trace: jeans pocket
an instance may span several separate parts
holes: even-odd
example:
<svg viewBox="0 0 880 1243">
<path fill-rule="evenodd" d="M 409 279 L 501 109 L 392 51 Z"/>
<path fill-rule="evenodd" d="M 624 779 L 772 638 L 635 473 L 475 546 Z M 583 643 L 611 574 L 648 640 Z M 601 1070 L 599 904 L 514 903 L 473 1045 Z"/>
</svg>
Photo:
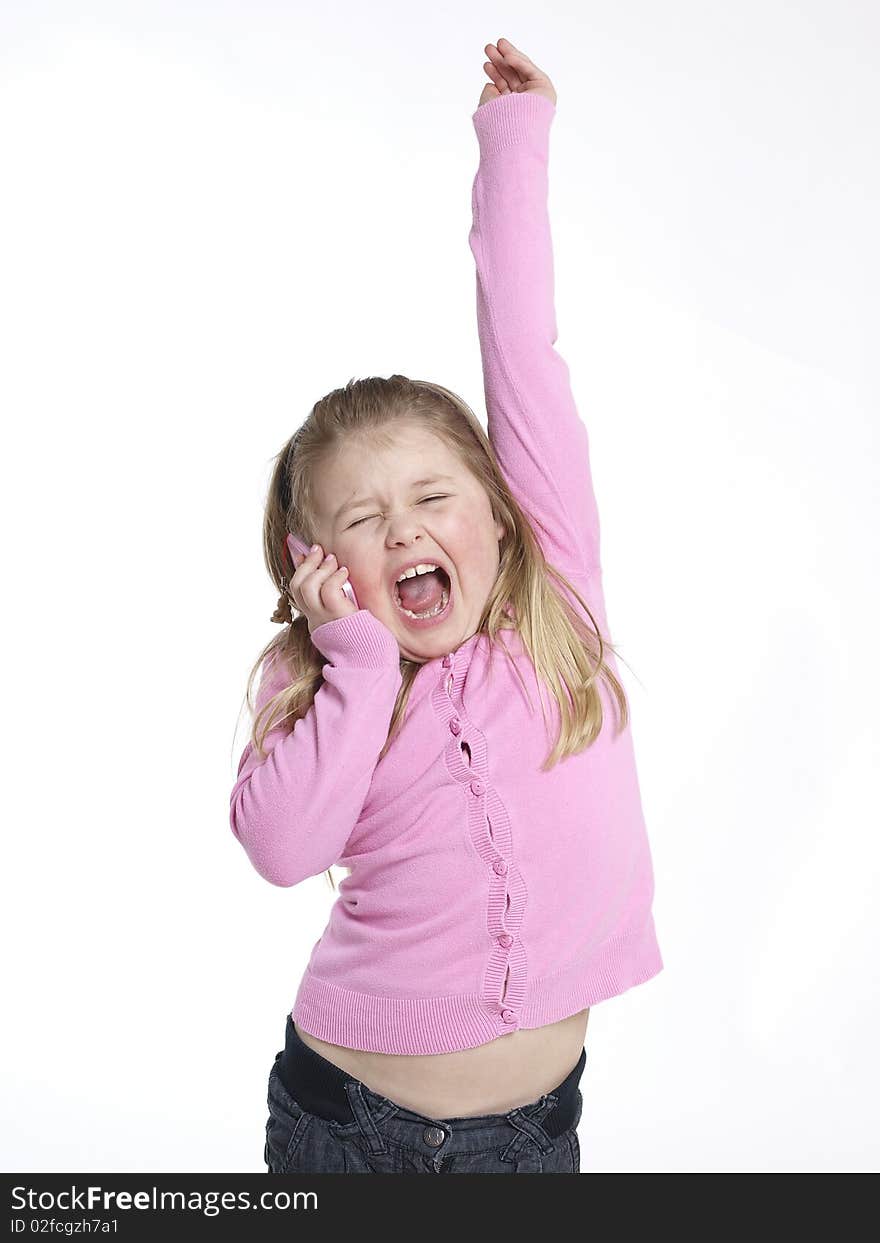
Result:
<svg viewBox="0 0 880 1243">
<path fill-rule="evenodd" d="M 313 1120 L 313 1116 L 304 1112 L 295 1120 L 288 1116 L 279 1116 L 273 1109 L 266 1120 L 265 1131 L 264 1160 L 270 1173 L 279 1174 L 290 1173 L 297 1153 Z"/>
</svg>

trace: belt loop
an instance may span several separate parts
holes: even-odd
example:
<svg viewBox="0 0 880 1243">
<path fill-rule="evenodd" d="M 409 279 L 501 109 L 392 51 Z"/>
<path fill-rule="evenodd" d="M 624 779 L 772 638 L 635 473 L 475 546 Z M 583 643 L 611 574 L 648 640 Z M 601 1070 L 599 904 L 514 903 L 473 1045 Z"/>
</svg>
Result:
<svg viewBox="0 0 880 1243">
<path fill-rule="evenodd" d="M 521 1134 L 516 1137 L 506 1151 L 506 1155 L 515 1156 L 526 1141 L 527 1137 L 532 1139 L 543 1155 L 552 1150 L 554 1144 L 543 1127 L 539 1125 L 541 1119 L 557 1104 L 558 1098 L 552 1093 L 542 1097 L 538 1106 L 528 1115 L 524 1114 L 521 1108 L 516 1108 L 508 1112 L 506 1116 L 508 1120 Z"/>
<path fill-rule="evenodd" d="M 371 1153 L 378 1153 L 387 1151 L 387 1143 L 376 1127 L 368 1106 L 364 1098 L 361 1082 L 355 1079 L 345 1081 L 344 1086 L 352 1111 Z"/>
</svg>

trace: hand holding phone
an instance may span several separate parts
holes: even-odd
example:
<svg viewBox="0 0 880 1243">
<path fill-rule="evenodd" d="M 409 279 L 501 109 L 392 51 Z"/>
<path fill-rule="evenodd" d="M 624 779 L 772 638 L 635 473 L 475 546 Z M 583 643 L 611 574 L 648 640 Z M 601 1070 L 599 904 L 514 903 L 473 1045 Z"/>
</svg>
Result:
<svg viewBox="0 0 880 1243">
<path fill-rule="evenodd" d="M 295 570 L 287 589 L 295 607 L 307 617 L 310 634 L 320 625 L 328 621 L 350 615 L 360 610 L 354 591 L 347 579 L 347 567 L 338 567 L 332 553 L 325 559 L 323 550 L 319 545 L 314 553 L 296 534 L 288 533 L 287 544 Z"/>
</svg>

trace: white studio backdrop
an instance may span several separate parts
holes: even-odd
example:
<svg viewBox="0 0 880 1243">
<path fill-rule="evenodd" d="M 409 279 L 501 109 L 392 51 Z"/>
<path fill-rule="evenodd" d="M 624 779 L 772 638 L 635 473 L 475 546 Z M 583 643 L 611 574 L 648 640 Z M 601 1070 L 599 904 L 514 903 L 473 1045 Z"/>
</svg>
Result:
<svg viewBox="0 0 880 1243">
<path fill-rule="evenodd" d="M 611 633 L 621 651 L 656 879 L 655 917 L 666 970 L 591 1012 L 580 1139 L 583 1171 L 866 1171 L 877 1168 L 878 670 L 878 161 L 880 14 L 868 3 L 699 2 L 448 4 L 443 12 L 402 3 L 326 6 L 278 3 L 19 3 L 0 8 L 0 307 L 6 593 L 2 899 L 5 972 L 0 1166 L 7 1171 L 261 1172 L 266 1083 L 300 976 L 334 897 L 323 877 L 278 890 L 256 875 L 228 827 L 228 797 L 247 730 L 245 674 L 268 637 L 277 596 L 262 567 L 260 520 L 272 457 L 321 395 L 352 377 L 401 371 L 457 390 L 485 420 L 468 230 L 485 44 L 506 36 L 549 73 L 560 96 L 551 134 L 550 187 L 560 351 L 590 433 Z"/>
</svg>

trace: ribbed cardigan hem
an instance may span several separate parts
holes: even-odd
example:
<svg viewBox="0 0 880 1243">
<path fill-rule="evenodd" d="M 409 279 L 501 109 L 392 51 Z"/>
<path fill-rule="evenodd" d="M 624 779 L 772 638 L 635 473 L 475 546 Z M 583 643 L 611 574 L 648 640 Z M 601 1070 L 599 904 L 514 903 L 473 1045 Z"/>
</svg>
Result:
<svg viewBox="0 0 880 1243">
<path fill-rule="evenodd" d="M 538 1028 L 560 1020 L 649 980 L 664 968 L 652 914 L 640 928 L 608 939 L 588 961 L 575 963 L 560 972 L 533 981 L 512 1024 L 503 1020 L 501 1007 L 493 1014 L 478 993 L 419 998 L 392 998 L 354 991 L 315 976 L 307 966 L 291 1012 L 293 1020 L 305 1031 L 324 1041 L 354 1049 L 391 1054 L 425 1055 L 457 1051 L 485 1044 L 518 1028 Z"/>
</svg>

